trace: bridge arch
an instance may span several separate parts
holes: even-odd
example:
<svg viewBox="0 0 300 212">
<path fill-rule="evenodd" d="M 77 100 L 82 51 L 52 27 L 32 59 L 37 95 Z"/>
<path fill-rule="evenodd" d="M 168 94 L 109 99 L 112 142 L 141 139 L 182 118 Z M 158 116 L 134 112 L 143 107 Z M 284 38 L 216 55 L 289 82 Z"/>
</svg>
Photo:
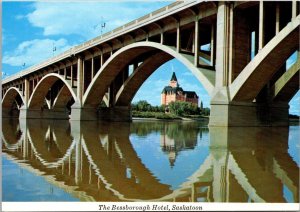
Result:
<svg viewBox="0 0 300 212">
<path fill-rule="evenodd" d="M 264 47 L 254 58 L 243 70 L 237 77 L 229 87 L 232 101 L 245 101 L 252 102 L 257 96 L 260 91 L 270 80 L 273 75 L 282 65 L 288 58 L 289 56 L 299 48 L 299 36 L 300 14 L 298 17 L 293 20 L 284 28 L 271 40 L 267 43 Z"/>
<path fill-rule="evenodd" d="M 173 58 L 168 54 L 164 52 L 160 52 L 145 60 L 129 77 L 124 83 L 122 87 L 119 90 L 116 95 L 115 105 L 120 106 L 125 106 L 130 105 L 130 104 L 136 93 L 142 85 L 153 72 L 159 67 L 163 64 Z"/>
<path fill-rule="evenodd" d="M 28 141 L 27 141 L 31 148 L 35 156 L 45 167 L 54 168 L 61 166 L 70 156 L 74 150 L 76 145 L 77 139 L 72 139 L 71 135 L 66 137 L 66 131 L 68 130 L 68 126 L 64 125 L 67 123 L 61 121 L 54 124 L 50 122 L 38 121 L 27 121 L 26 133 L 24 128 L 23 132 L 27 134 Z M 53 143 L 50 148 L 44 143 L 50 142 L 51 139 Z M 54 149 L 55 153 L 52 153 Z"/>
<path fill-rule="evenodd" d="M 127 66 L 130 62 L 141 55 L 149 54 L 145 61 L 149 65 L 145 74 L 142 78 L 145 79 L 149 76 L 161 65 L 169 60 L 173 58 L 177 59 L 182 63 L 193 73 L 203 86 L 208 93 L 211 94 L 213 90 L 214 86 L 214 72 L 203 68 L 199 68 L 193 65 L 193 60 L 194 62 L 193 56 L 184 54 L 177 52 L 175 48 L 157 43 L 145 41 L 146 42 L 138 42 L 124 47 L 119 50 L 113 55 L 108 59 L 98 72 L 87 89 L 83 97 L 83 106 L 96 107 L 99 105 L 107 89 L 121 70 Z M 133 92 L 129 95 L 130 99 L 135 93 L 141 85 L 143 81 L 141 80 L 135 88 Z M 156 62 L 147 60 L 147 59 L 153 57 L 158 58 L 159 53 L 163 58 Z M 121 102 L 122 96 L 120 91 L 119 96 Z M 123 91 L 124 92 L 129 90 L 125 88 Z M 142 71 L 138 72 L 142 74 Z M 144 64 L 144 69 L 146 66 Z M 138 78 L 133 76 L 131 77 Z"/>
<path fill-rule="evenodd" d="M 20 109 L 22 105 L 25 105 L 25 102 L 21 92 L 18 88 L 14 87 L 10 87 L 4 95 L 3 99 L 2 100 L 2 117 L 5 117 L 10 118 L 15 117 L 15 118 L 19 117 Z"/>
<path fill-rule="evenodd" d="M 298 58 L 296 62 L 278 79 L 272 87 L 271 90 L 272 99 L 273 101 L 286 102 L 290 102 L 291 100 L 296 94 L 299 90 L 299 81 L 300 61 L 300 56 L 298 52 Z"/>
<path fill-rule="evenodd" d="M 43 106 L 44 102 L 44 100 L 50 88 L 58 81 L 62 81 L 64 84 L 63 88 L 62 88 L 64 92 L 64 95 L 58 95 L 56 100 L 54 101 L 55 105 L 59 104 L 56 102 L 65 103 L 66 98 L 70 98 L 73 97 L 75 102 L 77 99 L 77 97 L 69 84 L 64 78 L 64 77 L 58 74 L 52 73 L 48 74 L 40 80 L 33 92 L 31 96 L 28 104 L 28 108 L 31 109 L 39 109 Z M 59 100 L 57 99 L 61 97 L 65 98 L 63 100 Z"/>
<path fill-rule="evenodd" d="M 16 100 L 16 98 L 20 98 L 22 102 L 21 101 L 21 105 L 25 103 L 24 99 L 19 89 L 15 87 L 12 87 L 8 89 L 3 98 L 2 103 L 2 107 L 7 109 L 11 109 L 13 104 Z"/>
<path fill-rule="evenodd" d="M 25 132 L 24 131 L 19 123 L 17 119 L 2 119 L 2 140 L 5 147 L 6 148 L 9 150 L 17 150 L 22 144 L 24 137 Z"/>
</svg>

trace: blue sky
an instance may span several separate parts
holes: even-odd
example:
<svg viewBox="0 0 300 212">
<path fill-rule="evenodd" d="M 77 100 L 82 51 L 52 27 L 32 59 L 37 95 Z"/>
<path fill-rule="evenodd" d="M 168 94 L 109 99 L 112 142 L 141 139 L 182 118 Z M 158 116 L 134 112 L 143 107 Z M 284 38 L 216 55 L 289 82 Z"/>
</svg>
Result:
<svg viewBox="0 0 300 212">
<path fill-rule="evenodd" d="M 113 29 L 171 3 L 171 1 L 132 1 L 130 2 L 110 1 L 94 2 L 96 1 L 82 2 L 71 2 L 73 3 L 53 1 L 55 2 L 3 2 L 2 7 L 2 59 L 3 77 L 11 75 L 26 68 L 64 51 L 73 46 L 93 38 L 101 34 Z M 210 98 L 200 83 L 191 73 L 186 67 L 176 60 L 172 60 L 164 64 L 153 74 L 148 79 L 137 93 L 133 101 L 146 100 L 154 105 L 160 105 L 160 94 L 164 86 L 168 85 L 172 72 L 175 71 L 180 84 L 184 90 L 195 90 L 205 107 L 209 107 Z M 296 114 L 300 114 L 299 108 L 300 94 L 298 92 L 291 102 L 291 107 L 290 112 Z M 102 30 L 101 25 L 105 21 L 106 27 Z M 52 51 L 55 46 L 56 52 Z M 290 61 L 294 61 L 292 57 Z"/>
</svg>

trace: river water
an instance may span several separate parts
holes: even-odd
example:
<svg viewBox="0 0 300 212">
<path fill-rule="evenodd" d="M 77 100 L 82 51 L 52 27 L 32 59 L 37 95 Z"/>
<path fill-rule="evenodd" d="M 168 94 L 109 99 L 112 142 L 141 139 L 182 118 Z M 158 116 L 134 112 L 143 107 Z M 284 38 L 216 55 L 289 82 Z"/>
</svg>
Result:
<svg viewBox="0 0 300 212">
<path fill-rule="evenodd" d="M 299 146 L 300 130 L 299 126 L 292 126 L 284 128 L 275 127 L 251 128 L 240 127 L 234 128 L 208 128 L 207 123 L 193 122 L 134 121 L 130 123 L 109 123 L 58 121 L 34 120 L 9 120 L 3 119 L 2 153 L 2 179 L 3 201 L 152 201 L 205 202 L 299 202 Z"/>
</svg>

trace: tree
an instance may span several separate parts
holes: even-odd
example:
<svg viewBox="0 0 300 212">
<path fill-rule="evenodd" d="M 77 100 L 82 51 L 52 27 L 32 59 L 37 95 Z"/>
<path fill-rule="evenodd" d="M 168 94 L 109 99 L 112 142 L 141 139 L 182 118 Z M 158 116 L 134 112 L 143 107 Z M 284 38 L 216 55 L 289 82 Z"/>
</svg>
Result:
<svg viewBox="0 0 300 212">
<path fill-rule="evenodd" d="M 209 116 L 210 114 L 210 108 L 203 108 L 202 110 L 202 114 L 206 116 Z"/>
<path fill-rule="evenodd" d="M 193 104 L 189 102 L 184 102 L 178 101 L 176 102 L 172 102 L 169 104 L 169 108 L 170 112 L 176 115 L 182 116 L 183 115 L 195 115 L 200 113 L 200 111 L 197 105 Z"/>
<path fill-rule="evenodd" d="M 139 111 L 151 111 L 151 106 L 147 101 L 143 100 L 139 101 L 136 103 L 136 110 Z"/>
</svg>

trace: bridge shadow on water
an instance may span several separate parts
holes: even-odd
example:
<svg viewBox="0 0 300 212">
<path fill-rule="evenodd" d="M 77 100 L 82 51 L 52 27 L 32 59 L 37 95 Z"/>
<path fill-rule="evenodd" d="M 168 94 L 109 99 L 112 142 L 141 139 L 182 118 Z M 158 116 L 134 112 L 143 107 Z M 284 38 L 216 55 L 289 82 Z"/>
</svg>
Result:
<svg viewBox="0 0 300 212">
<path fill-rule="evenodd" d="M 299 159 L 294 153 L 299 147 L 294 140 L 299 136 L 299 126 L 292 126 L 285 128 L 224 128 L 218 127 L 210 128 L 199 122 L 157 122 L 135 121 L 131 123 L 113 123 L 31 120 L 2 119 L 2 145 L 4 157 L 46 179 L 52 186 L 60 188 L 81 201 L 168 201 L 187 202 L 191 201 L 206 202 L 297 202 L 299 198 Z M 3 191 L 4 199 L 9 191 Z M 45 198 L 41 201 L 50 201 Z M 12 198 L 8 201 L 16 201 Z M 5 169 L 3 173 L 5 179 Z"/>
</svg>

